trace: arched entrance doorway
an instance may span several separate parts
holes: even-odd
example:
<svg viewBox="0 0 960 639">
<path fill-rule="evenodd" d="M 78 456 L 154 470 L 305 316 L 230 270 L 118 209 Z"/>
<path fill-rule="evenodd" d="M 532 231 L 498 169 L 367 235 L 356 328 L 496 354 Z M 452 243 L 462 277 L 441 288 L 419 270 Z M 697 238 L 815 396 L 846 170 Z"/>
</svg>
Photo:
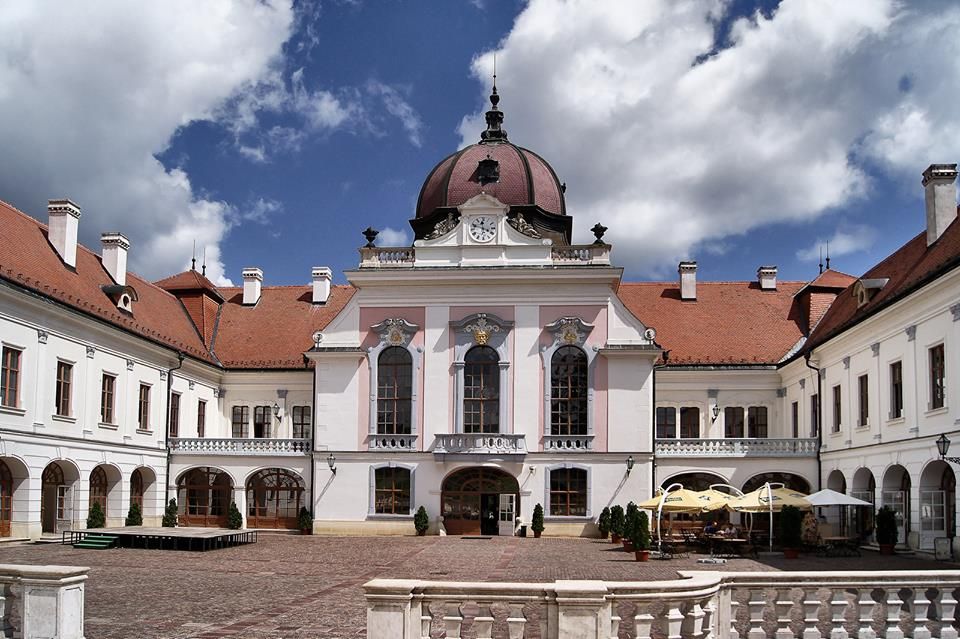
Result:
<svg viewBox="0 0 960 639">
<path fill-rule="evenodd" d="M 846 494 L 846 480 L 844 474 L 839 470 L 832 470 L 828 476 L 827 481 L 827 488 L 834 491 L 842 494 Z"/>
<path fill-rule="evenodd" d="M 881 507 L 888 506 L 894 511 L 896 515 L 898 534 L 898 544 L 907 544 L 907 534 L 911 531 L 910 512 L 910 501 L 911 479 L 908 471 L 902 465 L 893 465 L 888 468 L 884 474 L 882 482 L 881 501 Z"/>
<path fill-rule="evenodd" d="M 501 503 L 514 502 L 513 514 L 519 513 L 519 487 L 516 478 L 500 469 L 488 467 L 471 467 L 456 471 L 447 476 L 442 484 L 441 495 L 441 508 L 447 533 L 453 535 L 487 534 L 492 535 L 498 534 L 498 522 L 501 517 L 500 508 Z"/>
<path fill-rule="evenodd" d="M 770 472 L 757 475 L 749 479 L 743 486 L 742 490 L 745 494 L 753 491 L 761 487 L 767 483 L 782 483 L 786 488 L 806 494 L 810 494 L 810 486 L 808 481 L 802 477 L 791 473 Z"/>
<path fill-rule="evenodd" d="M 677 483 L 681 484 L 685 488 L 695 491 L 703 491 L 709 489 L 710 486 L 716 484 L 728 484 L 727 480 L 715 474 L 704 472 L 691 472 L 674 476 L 662 482 L 661 488 L 665 489 L 672 484 Z"/>
<path fill-rule="evenodd" d="M 106 472 L 102 466 L 97 466 L 91 472 L 89 482 L 89 508 L 93 508 L 94 504 L 98 504 L 104 513 L 104 517 L 108 517 L 108 507 L 107 503 L 108 483 Z"/>
<path fill-rule="evenodd" d="M 183 525 L 190 526 L 226 527 L 228 520 L 228 510 L 232 499 L 233 485 L 229 476 L 221 470 L 213 467 L 201 467 L 189 470 L 180 476 L 177 483 L 177 491 L 180 517 Z"/>
<path fill-rule="evenodd" d="M 0 458 L 0 536 L 23 535 L 25 530 L 21 527 L 26 525 L 25 517 L 29 512 L 29 470 L 21 460 L 13 457 Z M 19 525 L 20 529 L 14 529 Z"/>
<path fill-rule="evenodd" d="M 12 473 L 6 463 L 0 459 L 0 536 L 6 537 L 10 536 L 12 517 L 13 483 Z"/>
<path fill-rule="evenodd" d="M 938 537 L 953 537 L 955 533 L 955 522 L 956 480 L 954 472 L 947 463 L 941 460 L 936 460 L 927 465 L 922 472 L 920 480 L 920 548 L 930 550 L 934 549 L 934 539 Z"/>
<path fill-rule="evenodd" d="M 304 483 L 301 477 L 294 472 L 278 468 L 272 468 L 259 471 L 250 477 L 246 484 L 247 528 L 297 529 L 299 509 L 304 503 Z"/>
<path fill-rule="evenodd" d="M 71 465 L 56 461 L 48 464 L 43 471 L 41 478 L 41 529 L 43 533 L 56 533 L 71 527 L 74 514 L 74 485 L 79 476 L 77 469 Z"/>
<path fill-rule="evenodd" d="M 873 474 L 868 468 L 862 467 L 856 470 L 853 477 L 850 494 L 852 496 L 867 501 L 871 504 L 875 504 L 876 498 L 876 482 Z M 874 529 L 874 513 L 875 507 L 860 507 L 851 509 L 852 513 L 852 533 L 861 538 L 870 538 Z"/>
<path fill-rule="evenodd" d="M 822 536 L 831 536 L 830 533 L 842 535 L 847 535 L 852 526 L 851 519 L 855 515 L 856 507 L 834 506 L 832 507 L 822 507 L 816 510 L 821 518 L 825 518 L 833 527 L 832 531 L 823 530 L 819 531 Z M 846 494 L 846 479 L 842 471 L 835 469 L 827 475 L 826 488 L 841 494 Z"/>
<path fill-rule="evenodd" d="M 142 514 L 143 508 L 144 482 L 142 473 L 139 468 L 132 472 L 130 480 L 130 506 L 137 504 Z"/>
</svg>

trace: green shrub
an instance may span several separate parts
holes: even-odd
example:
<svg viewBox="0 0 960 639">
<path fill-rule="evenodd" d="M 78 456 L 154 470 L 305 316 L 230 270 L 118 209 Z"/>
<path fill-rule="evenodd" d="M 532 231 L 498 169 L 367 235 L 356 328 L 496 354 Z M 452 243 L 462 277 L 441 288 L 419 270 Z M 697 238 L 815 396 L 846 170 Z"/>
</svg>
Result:
<svg viewBox="0 0 960 639">
<path fill-rule="evenodd" d="M 639 532 L 639 510 L 636 504 L 631 500 L 627 506 L 625 516 L 623 538 L 630 540 L 634 545 Z"/>
<path fill-rule="evenodd" d="M 298 528 L 302 531 L 307 531 L 312 532 L 313 528 L 313 518 L 311 513 L 305 506 L 301 506 L 298 516 Z"/>
<path fill-rule="evenodd" d="M 623 508 L 619 505 L 616 505 L 611 508 L 611 517 L 610 530 L 612 534 L 622 538 L 624 534 L 625 516 Z"/>
<path fill-rule="evenodd" d="M 877 543 L 885 545 L 895 545 L 898 541 L 898 534 L 896 516 L 895 512 L 888 506 L 885 505 L 877 511 L 875 521 Z"/>
<path fill-rule="evenodd" d="M 161 523 L 163 527 L 177 527 L 178 511 L 177 502 L 175 498 L 171 498 L 166 507 Z"/>
<path fill-rule="evenodd" d="M 235 503 L 232 500 L 228 512 L 228 518 L 227 527 L 230 529 L 241 529 L 243 525 L 243 518 Z"/>
<path fill-rule="evenodd" d="M 143 522 L 142 513 L 139 504 L 135 503 L 131 503 L 125 521 L 125 526 L 142 526 Z"/>
<path fill-rule="evenodd" d="M 104 511 L 98 502 L 94 502 L 90 507 L 87 520 L 87 528 L 89 529 L 105 527 L 105 513 Z"/>
<path fill-rule="evenodd" d="M 414 517 L 414 523 L 415 529 L 419 535 L 425 534 L 426 531 L 429 527 L 429 517 L 425 507 L 421 505 L 417 510 Z"/>
<path fill-rule="evenodd" d="M 604 507 L 598 519 L 597 524 L 602 538 L 606 538 L 609 534 L 611 527 L 611 515 L 609 507 Z"/>
<path fill-rule="evenodd" d="M 542 532 L 544 529 L 544 513 L 542 505 L 538 503 L 535 507 L 533 513 L 531 525 L 531 529 L 536 533 Z"/>
<path fill-rule="evenodd" d="M 644 511 L 639 511 L 637 518 L 637 535 L 633 540 L 634 548 L 640 550 L 649 550 L 651 546 L 651 537 L 649 527 L 649 521 L 647 513 Z"/>
<path fill-rule="evenodd" d="M 802 522 L 803 516 L 799 508 L 787 505 L 783 507 L 780 513 L 779 530 L 779 540 L 782 547 L 793 549 L 800 548 L 802 544 Z"/>
</svg>

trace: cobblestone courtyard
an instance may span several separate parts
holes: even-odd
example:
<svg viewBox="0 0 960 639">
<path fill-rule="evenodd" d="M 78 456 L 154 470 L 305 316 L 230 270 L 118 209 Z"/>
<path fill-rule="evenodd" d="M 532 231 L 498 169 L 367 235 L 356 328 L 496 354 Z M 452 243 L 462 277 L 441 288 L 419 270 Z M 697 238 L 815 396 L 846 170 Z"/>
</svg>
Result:
<svg viewBox="0 0 960 639">
<path fill-rule="evenodd" d="M 678 570 L 712 568 L 696 564 L 696 557 L 638 563 L 609 543 L 586 539 L 512 538 L 476 540 L 447 537 L 409 537 L 349 538 L 264 535 L 257 544 L 203 553 L 125 549 L 103 551 L 81 550 L 59 545 L 31 545 L 0 549 L 0 563 L 83 565 L 91 567 L 86 593 L 86 635 L 88 639 L 230 638 L 348 638 L 364 636 L 365 616 L 362 584 L 375 577 L 499 581 L 550 581 L 558 579 L 652 580 L 675 578 Z M 730 560 L 721 570 L 879 570 L 956 569 L 958 565 L 906 557 L 882 558 L 866 551 L 861 559 L 806 557 L 789 562 L 778 556 Z"/>
</svg>

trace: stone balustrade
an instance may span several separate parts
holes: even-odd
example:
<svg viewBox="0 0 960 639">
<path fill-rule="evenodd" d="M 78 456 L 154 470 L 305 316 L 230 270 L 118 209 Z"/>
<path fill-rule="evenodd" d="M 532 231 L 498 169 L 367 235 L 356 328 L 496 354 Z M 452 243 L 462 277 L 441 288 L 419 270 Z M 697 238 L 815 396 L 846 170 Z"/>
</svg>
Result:
<svg viewBox="0 0 960 639">
<path fill-rule="evenodd" d="M 360 268 L 409 267 L 414 266 L 416 253 L 414 247 L 364 247 L 360 249 L 361 257 Z"/>
<path fill-rule="evenodd" d="M 543 435 L 543 450 L 550 452 L 560 451 L 565 452 L 586 452 L 592 450 L 593 435 Z"/>
<path fill-rule="evenodd" d="M 638 639 L 664 638 L 675 639 L 866 639 L 957 639 L 955 591 L 960 587 L 960 571 L 849 572 L 761 572 L 731 573 L 691 571 L 680 572 L 681 580 L 643 582 L 559 581 L 551 583 L 482 583 L 376 579 L 365 584 L 368 639 L 406 638 L 423 639 L 434 636 L 461 637 L 461 630 L 469 625 L 477 639 L 516 639 L 537 634 L 543 639 L 612 639 L 624 631 Z"/>
<path fill-rule="evenodd" d="M 610 246 L 602 244 L 590 244 L 588 245 L 556 246 L 552 248 L 552 259 L 555 263 L 562 264 L 610 264 Z"/>
<path fill-rule="evenodd" d="M 89 568 L 85 567 L 47 565 L 41 566 L 0 564 L 0 637 L 16 637 L 24 639 L 83 639 L 85 582 Z"/>
<path fill-rule="evenodd" d="M 755 438 L 740 438 L 736 439 L 657 439 L 655 443 L 655 453 L 659 456 L 704 457 L 816 457 L 819 444 L 816 438 L 789 438 L 777 439 Z"/>
<path fill-rule="evenodd" d="M 522 434 L 510 434 L 452 433 L 436 435 L 433 450 L 434 454 L 449 454 L 508 455 L 526 455 L 525 436 Z"/>
<path fill-rule="evenodd" d="M 416 441 L 418 436 L 415 434 L 373 434 L 368 437 L 368 449 L 373 450 L 396 451 L 410 451 L 415 452 L 417 449 Z"/>
<path fill-rule="evenodd" d="M 170 438 L 168 441 L 171 452 L 179 454 L 198 455 L 288 455 L 293 456 L 308 455 L 311 450 L 311 439 L 249 438 Z"/>
</svg>

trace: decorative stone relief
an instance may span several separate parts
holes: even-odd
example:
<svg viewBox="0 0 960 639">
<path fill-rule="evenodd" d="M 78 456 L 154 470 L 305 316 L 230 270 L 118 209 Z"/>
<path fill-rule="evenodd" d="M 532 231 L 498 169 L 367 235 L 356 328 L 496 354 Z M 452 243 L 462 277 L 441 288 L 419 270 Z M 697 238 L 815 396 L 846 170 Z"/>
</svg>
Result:
<svg viewBox="0 0 960 639">
<path fill-rule="evenodd" d="M 951 306 L 950 311 L 953 317 L 953 321 L 960 321 L 960 303 Z"/>
<path fill-rule="evenodd" d="M 417 325 L 408 322 L 404 319 L 400 318 L 388 318 L 375 325 L 371 326 L 371 330 L 375 332 L 380 336 L 381 344 L 388 346 L 407 346 L 419 328 Z"/>
<path fill-rule="evenodd" d="M 805 378 L 801 378 L 799 381 L 799 385 L 801 389 L 805 389 L 805 385 L 806 380 Z"/>
<path fill-rule="evenodd" d="M 86 355 L 89 359 L 94 357 L 96 352 L 96 348 L 93 346 L 86 346 Z"/>
<path fill-rule="evenodd" d="M 126 367 L 128 371 L 132 371 L 134 368 L 135 362 L 131 359 L 127 359 L 126 362 Z"/>
<path fill-rule="evenodd" d="M 498 325 L 489 323 L 485 316 L 480 316 L 475 322 L 470 324 L 465 327 L 466 331 L 472 333 L 474 341 L 477 345 L 486 345 L 490 338 L 491 333 L 496 333 L 501 331 Z"/>
<path fill-rule="evenodd" d="M 785 388 L 778 388 L 777 391 L 777 395 L 775 395 L 779 398 L 784 398 L 786 395 L 787 389 Z"/>
<path fill-rule="evenodd" d="M 522 214 L 517 214 L 515 217 L 508 219 L 508 224 L 520 233 L 528 237 L 536 239 L 541 239 L 541 235 L 534 226 L 526 221 Z"/>
<path fill-rule="evenodd" d="M 286 399 L 288 394 L 288 390 L 286 389 L 277 389 L 277 397 L 280 399 Z"/>
<path fill-rule="evenodd" d="M 908 326 L 905 330 L 907 337 L 908 341 L 914 341 L 916 336 L 916 325 L 911 325 L 913 326 Z"/>
<path fill-rule="evenodd" d="M 554 346 L 572 345 L 583 346 L 586 339 L 595 326 L 587 324 L 577 317 L 563 317 L 549 324 L 544 327 L 554 336 Z"/>
<path fill-rule="evenodd" d="M 880 344 L 878 341 L 877 343 L 873 343 L 871 346 L 872 355 L 876 358 L 879 354 L 880 348 Z"/>
<path fill-rule="evenodd" d="M 845 356 L 842 361 L 844 370 L 845 370 L 849 369 L 850 365 L 850 356 Z"/>
<path fill-rule="evenodd" d="M 46 344 L 48 340 L 49 335 L 47 331 L 41 329 L 37 331 L 38 335 L 38 342 L 42 344 Z"/>
<path fill-rule="evenodd" d="M 707 393 L 709 399 L 716 399 L 718 398 L 719 390 L 717 389 L 709 389 L 708 388 Z"/>
<path fill-rule="evenodd" d="M 188 381 L 188 389 L 192 391 L 195 387 L 195 383 L 193 380 L 189 380 L 191 381 Z"/>
<path fill-rule="evenodd" d="M 167 377 L 167 371 L 165 370 L 160 370 L 160 379 L 161 381 L 165 381 Z"/>
<path fill-rule="evenodd" d="M 427 235 L 425 239 L 435 239 L 447 234 L 457 226 L 458 220 L 452 212 L 448 213 L 446 218 L 441 220 L 436 223 L 433 230 Z"/>
</svg>

